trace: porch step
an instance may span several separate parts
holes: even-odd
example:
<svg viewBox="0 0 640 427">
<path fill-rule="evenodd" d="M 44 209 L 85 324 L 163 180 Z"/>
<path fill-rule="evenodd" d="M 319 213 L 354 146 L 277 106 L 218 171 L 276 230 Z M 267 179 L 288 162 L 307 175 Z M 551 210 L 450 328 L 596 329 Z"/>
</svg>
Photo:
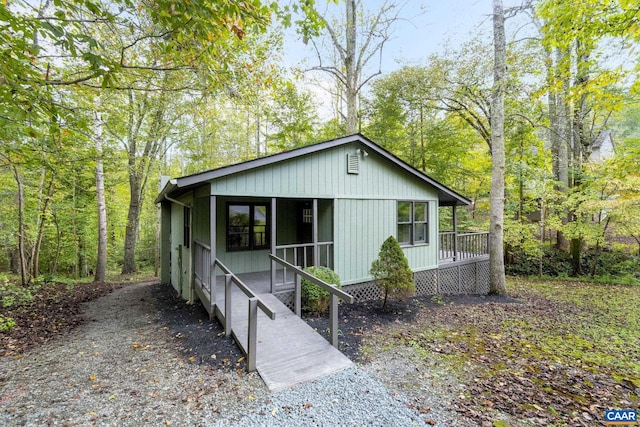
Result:
<svg viewBox="0 0 640 427">
<path fill-rule="evenodd" d="M 353 362 L 333 346 L 328 341 L 271 294 L 264 291 L 267 287 L 262 284 L 257 285 L 247 278 L 245 282 L 269 307 L 277 313 L 275 320 L 271 320 L 259 310 L 258 321 L 256 368 L 269 390 L 278 391 L 306 382 L 312 381 L 353 366 Z M 234 286 L 232 314 L 232 330 L 237 342 L 246 353 L 248 317 L 247 297 Z M 224 291 L 218 287 L 218 296 L 224 295 Z M 224 302 L 219 299 L 218 303 L 224 308 Z M 264 278 L 258 280 L 269 280 Z"/>
</svg>

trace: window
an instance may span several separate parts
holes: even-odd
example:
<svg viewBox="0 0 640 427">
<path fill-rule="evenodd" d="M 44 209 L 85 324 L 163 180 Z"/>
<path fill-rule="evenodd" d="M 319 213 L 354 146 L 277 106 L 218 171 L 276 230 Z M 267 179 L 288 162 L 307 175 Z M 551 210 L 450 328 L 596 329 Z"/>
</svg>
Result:
<svg viewBox="0 0 640 427">
<path fill-rule="evenodd" d="M 246 204 L 233 203 L 228 205 L 227 214 L 227 250 L 232 251 L 255 250 L 269 248 L 270 244 L 269 229 L 269 209 L 267 204 L 256 204 L 252 203 Z"/>
<path fill-rule="evenodd" d="M 185 206 L 183 208 L 183 245 L 186 249 L 190 247 L 191 235 L 191 228 L 190 219 L 191 211 L 189 207 Z"/>
<path fill-rule="evenodd" d="M 399 201 L 397 204 L 397 240 L 402 245 L 411 245 L 428 243 L 428 202 Z"/>
</svg>

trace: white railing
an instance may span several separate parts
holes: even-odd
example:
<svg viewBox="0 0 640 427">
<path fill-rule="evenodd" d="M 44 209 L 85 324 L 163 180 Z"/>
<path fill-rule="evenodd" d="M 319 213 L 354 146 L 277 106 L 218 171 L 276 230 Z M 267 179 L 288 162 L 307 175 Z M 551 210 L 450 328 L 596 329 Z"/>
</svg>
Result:
<svg viewBox="0 0 640 427">
<path fill-rule="evenodd" d="M 287 263 L 303 269 L 312 265 L 333 268 L 334 263 L 333 256 L 333 241 L 324 242 L 299 244 L 280 245 L 276 246 L 275 256 Z M 292 286 L 294 282 L 291 273 L 287 267 L 281 264 L 281 268 L 277 267 L 276 263 L 271 262 L 272 293 L 276 286 L 287 285 Z M 281 275 L 281 280 L 276 281 L 276 275 Z"/>
<path fill-rule="evenodd" d="M 440 260 L 448 260 L 457 261 L 470 259 L 489 255 L 489 232 L 476 232 L 457 234 L 452 231 L 439 232 L 440 255 L 439 256 Z"/>
<path fill-rule="evenodd" d="M 270 254 L 271 261 L 280 265 L 284 268 L 292 271 L 294 278 L 294 310 L 297 316 L 301 316 L 301 279 L 304 278 L 331 294 L 329 318 L 330 320 L 330 341 L 333 346 L 338 348 L 338 298 L 349 303 L 354 303 L 354 297 L 338 288 L 335 284 L 329 284 L 319 279 L 282 259 Z"/>
</svg>

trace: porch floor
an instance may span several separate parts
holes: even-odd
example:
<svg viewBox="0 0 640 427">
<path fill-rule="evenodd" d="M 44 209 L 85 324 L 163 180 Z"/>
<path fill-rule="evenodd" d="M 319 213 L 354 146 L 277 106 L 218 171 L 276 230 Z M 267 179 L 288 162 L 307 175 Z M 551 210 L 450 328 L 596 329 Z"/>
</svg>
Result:
<svg viewBox="0 0 640 427">
<path fill-rule="evenodd" d="M 297 316 L 270 292 L 270 280 L 269 271 L 256 273 L 238 274 L 238 278 L 242 281 L 269 307 L 276 312 L 276 320 L 271 320 L 259 309 L 257 339 L 256 368 L 269 390 L 274 391 L 282 390 L 298 384 L 318 379 L 352 366 L 353 362 L 333 346 L 303 320 Z M 232 330 L 237 342 L 246 353 L 248 337 L 248 298 L 234 284 L 232 294 L 233 300 L 231 318 Z M 220 310 L 224 312 L 224 279 L 219 277 L 216 281 L 217 287 L 217 303 Z"/>
</svg>

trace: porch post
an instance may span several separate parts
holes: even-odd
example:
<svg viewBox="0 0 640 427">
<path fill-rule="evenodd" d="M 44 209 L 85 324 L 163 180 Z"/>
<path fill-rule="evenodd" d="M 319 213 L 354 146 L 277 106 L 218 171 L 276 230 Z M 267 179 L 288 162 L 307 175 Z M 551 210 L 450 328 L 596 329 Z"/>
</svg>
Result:
<svg viewBox="0 0 640 427">
<path fill-rule="evenodd" d="M 314 259 L 314 265 L 319 267 L 320 256 L 319 258 L 318 235 L 318 199 L 314 197 L 313 202 L 313 210 L 312 214 L 313 218 L 313 237 Z"/>
<path fill-rule="evenodd" d="M 209 266 L 210 270 L 209 290 L 210 300 L 210 314 L 211 320 L 215 315 L 216 293 L 216 270 L 215 261 L 217 256 L 216 253 L 216 227 L 217 201 L 216 196 L 212 195 L 211 194 L 210 199 L 210 252 Z"/>
<path fill-rule="evenodd" d="M 453 229 L 454 233 L 453 244 L 453 261 L 456 261 L 458 258 L 458 253 L 457 242 L 458 238 L 457 221 L 457 217 L 456 213 L 457 211 L 455 203 L 452 207 L 452 213 Z"/>
<path fill-rule="evenodd" d="M 277 239 L 276 232 L 277 234 L 276 226 L 277 222 L 276 213 L 276 199 L 274 196 L 271 200 L 271 224 L 270 228 L 271 246 L 271 254 L 277 257 L 276 250 Z M 271 276 L 270 287 L 270 292 L 274 293 L 275 288 L 276 274 L 276 265 L 275 261 L 271 260 L 270 263 L 270 272 Z"/>
</svg>

